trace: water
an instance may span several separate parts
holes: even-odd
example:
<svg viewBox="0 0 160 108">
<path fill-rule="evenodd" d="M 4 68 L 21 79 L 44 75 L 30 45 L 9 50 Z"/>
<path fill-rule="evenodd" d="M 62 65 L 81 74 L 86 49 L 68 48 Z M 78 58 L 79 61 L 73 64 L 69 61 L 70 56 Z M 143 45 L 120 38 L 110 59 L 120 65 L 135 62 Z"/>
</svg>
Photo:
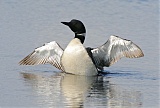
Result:
<svg viewBox="0 0 160 108">
<path fill-rule="evenodd" d="M 69 1 L 51 0 L 25 0 L 21 1 L 1 0 L 0 3 L 0 44 L 1 48 L 0 53 L 0 70 L 1 68 L 0 77 L 0 107 L 45 107 L 60 107 L 64 108 L 66 107 L 103 108 L 153 108 L 158 108 L 159 104 L 159 83 L 160 79 L 159 74 L 159 43 L 158 45 L 159 36 L 158 1 L 154 0 L 116 0 L 108 1 L 110 0 L 92 1 L 88 0 L 84 1 L 77 1 L 67 0 Z M 19 66 L 18 62 L 27 55 L 35 48 L 53 40 L 57 41 L 64 49 L 68 43 L 73 37 L 73 33 L 65 26 L 60 23 L 62 21 L 69 21 L 74 18 L 79 19 L 85 24 L 87 31 L 87 36 L 84 45 L 87 46 L 96 47 L 101 45 L 106 42 L 110 35 L 114 34 L 131 40 L 141 47 L 145 55 L 143 58 L 135 59 L 122 59 L 111 67 L 105 69 L 109 74 L 97 77 L 89 77 L 69 75 L 65 75 L 55 68 L 50 65 L 28 66 Z"/>
</svg>

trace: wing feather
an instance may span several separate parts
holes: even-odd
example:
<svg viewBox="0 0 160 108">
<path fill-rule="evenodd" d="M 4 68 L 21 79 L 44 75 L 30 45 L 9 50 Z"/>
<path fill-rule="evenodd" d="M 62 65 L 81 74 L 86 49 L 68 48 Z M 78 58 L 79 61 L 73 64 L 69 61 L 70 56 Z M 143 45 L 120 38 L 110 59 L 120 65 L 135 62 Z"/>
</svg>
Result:
<svg viewBox="0 0 160 108">
<path fill-rule="evenodd" d="M 110 35 L 110 37 L 106 43 L 101 46 L 97 48 L 95 48 L 91 50 L 93 58 L 95 62 L 97 67 L 100 69 L 101 69 L 105 66 L 109 67 L 109 66 L 113 64 L 123 57 L 132 58 L 136 58 L 144 56 L 144 55 L 141 49 L 135 44 L 131 41 L 126 39 L 121 38 L 117 36 L 112 35 L 111 37 Z"/>
<path fill-rule="evenodd" d="M 43 46 L 37 48 L 30 54 L 23 59 L 18 63 L 21 65 L 37 65 L 42 64 L 49 63 L 59 69 L 63 71 L 63 69 L 60 62 L 61 57 L 63 53 L 63 49 L 61 48 L 57 42 L 53 41 L 52 42 L 44 44 Z"/>
</svg>

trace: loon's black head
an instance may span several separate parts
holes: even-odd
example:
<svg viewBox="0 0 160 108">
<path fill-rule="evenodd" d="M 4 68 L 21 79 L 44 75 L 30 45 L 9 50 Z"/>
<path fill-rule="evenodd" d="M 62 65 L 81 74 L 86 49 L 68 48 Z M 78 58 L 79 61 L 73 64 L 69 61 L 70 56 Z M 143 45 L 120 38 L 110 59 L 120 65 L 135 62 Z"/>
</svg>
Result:
<svg viewBox="0 0 160 108">
<path fill-rule="evenodd" d="M 74 19 L 73 19 L 69 22 L 60 22 L 63 23 L 65 25 L 69 26 L 69 27 L 75 34 L 75 38 L 76 38 L 80 39 L 82 43 L 84 42 L 85 38 L 86 30 L 84 25 L 81 21 Z"/>
</svg>

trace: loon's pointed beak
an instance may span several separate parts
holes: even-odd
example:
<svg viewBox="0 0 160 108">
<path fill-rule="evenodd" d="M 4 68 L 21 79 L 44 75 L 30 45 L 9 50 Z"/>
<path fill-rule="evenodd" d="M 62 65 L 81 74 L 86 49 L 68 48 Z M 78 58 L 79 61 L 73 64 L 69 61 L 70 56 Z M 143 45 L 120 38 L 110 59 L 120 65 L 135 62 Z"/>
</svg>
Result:
<svg viewBox="0 0 160 108">
<path fill-rule="evenodd" d="M 60 22 L 63 24 L 68 26 L 69 24 L 69 22 Z"/>
</svg>

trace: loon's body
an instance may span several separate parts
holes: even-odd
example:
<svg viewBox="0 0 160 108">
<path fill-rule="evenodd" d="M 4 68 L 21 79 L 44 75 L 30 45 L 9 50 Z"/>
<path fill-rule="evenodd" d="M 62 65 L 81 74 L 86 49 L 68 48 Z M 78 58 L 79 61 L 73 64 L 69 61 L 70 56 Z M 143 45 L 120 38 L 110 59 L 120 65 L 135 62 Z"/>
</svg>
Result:
<svg viewBox="0 0 160 108">
<path fill-rule="evenodd" d="M 70 29 L 75 33 L 75 37 L 70 42 L 65 49 L 64 51 L 57 42 L 53 41 L 49 43 L 47 43 L 43 46 L 35 49 L 32 53 L 19 62 L 20 65 L 35 65 L 49 63 L 56 67 L 57 68 L 67 73 L 75 74 L 78 75 L 93 76 L 98 74 L 98 71 L 102 71 L 104 66 L 108 67 L 118 61 L 120 58 L 125 57 L 132 58 L 136 58 L 144 56 L 144 55 L 141 49 L 135 44 L 132 41 L 121 38 L 117 36 L 112 35 L 107 41 L 106 43 L 99 47 L 95 48 L 85 48 L 83 45 L 85 38 L 86 31 L 85 27 L 81 21 L 73 19 L 69 22 L 61 22 L 65 25 L 69 26 Z"/>
<path fill-rule="evenodd" d="M 83 45 L 80 41 L 79 39 L 75 38 L 73 39 L 72 39 L 70 43 L 68 45 L 64 51 L 64 52 L 61 59 L 61 64 L 63 65 L 65 72 L 79 75 L 86 75 L 88 76 L 97 75 L 98 72 L 97 71 L 96 67 L 92 61 L 91 57 L 88 55 L 87 51 Z"/>
</svg>

